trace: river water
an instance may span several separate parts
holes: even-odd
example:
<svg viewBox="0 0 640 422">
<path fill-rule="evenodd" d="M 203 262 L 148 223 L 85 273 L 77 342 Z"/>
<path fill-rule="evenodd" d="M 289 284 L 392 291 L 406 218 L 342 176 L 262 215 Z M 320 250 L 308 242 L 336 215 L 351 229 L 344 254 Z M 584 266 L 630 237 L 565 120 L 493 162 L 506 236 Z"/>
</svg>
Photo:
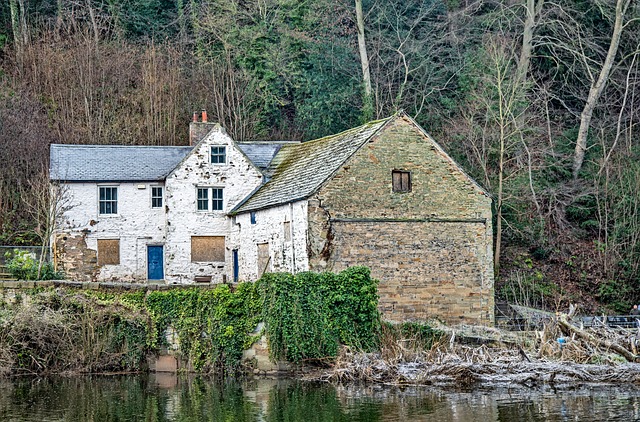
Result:
<svg viewBox="0 0 640 422">
<path fill-rule="evenodd" d="M 499 421 L 504 422 L 543 421 L 640 421 L 640 389 L 620 387 L 577 387 L 571 390 L 531 389 L 520 387 L 496 389 L 450 390 L 445 391 L 426 387 L 399 388 L 375 386 L 338 386 L 304 383 L 286 379 L 256 379 L 244 381 L 220 381 L 199 377 L 177 377 L 170 375 L 137 375 L 133 376 L 90 376 L 66 378 L 23 378 L 0 381 L 0 421 L 29 421 L 118 422 L 141 421 L 150 422 L 173 421 L 288 421 L 320 422 L 327 421 L 441 421 L 446 422 Z"/>
</svg>

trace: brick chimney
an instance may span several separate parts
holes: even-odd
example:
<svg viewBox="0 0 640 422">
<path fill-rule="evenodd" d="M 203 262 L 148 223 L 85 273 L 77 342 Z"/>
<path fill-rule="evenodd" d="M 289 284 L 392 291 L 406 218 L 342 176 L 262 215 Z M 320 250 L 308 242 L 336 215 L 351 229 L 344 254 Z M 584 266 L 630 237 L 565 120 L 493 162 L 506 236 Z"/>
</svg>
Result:
<svg viewBox="0 0 640 422">
<path fill-rule="evenodd" d="M 202 120 L 199 122 L 199 116 L 197 112 L 193 112 L 193 119 L 190 124 L 189 131 L 189 145 L 193 146 L 197 143 L 208 134 L 215 125 L 216 124 L 212 122 L 208 122 L 207 112 L 203 108 L 201 115 Z"/>
</svg>

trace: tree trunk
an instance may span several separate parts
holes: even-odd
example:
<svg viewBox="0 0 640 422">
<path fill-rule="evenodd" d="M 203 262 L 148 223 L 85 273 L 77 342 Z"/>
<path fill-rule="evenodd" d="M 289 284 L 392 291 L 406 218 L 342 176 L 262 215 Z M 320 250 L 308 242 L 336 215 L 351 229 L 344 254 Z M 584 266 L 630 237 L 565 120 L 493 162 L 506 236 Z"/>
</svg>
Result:
<svg viewBox="0 0 640 422">
<path fill-rule="evenodd" d="M 524 82 L 526 78 L 530 64 L 532 49 L 532 44 L 534 29 L 537 24 L 537 20 L 542 10 L 544 4 L 544 0 L 538 0 L 537 3 L 533 0 L 526 0 L 526 17 L 523 32 L 522 47 L 518 62 L 516 77 L 516 81 L 520 84 Z"/>
<path fill-rule="evenodd" d="M 14 46 L 16 53 L 17 62 L 21 63 L 23 48 L 22 37 L 21 33 L 19 12 L 18 5 L 16 0 L 10 0 L 9 3 L 10 7 L 11 21 L 14 42 Z"/>
<path fill-rule="evenodd" d="M 624 27 L 623 22 L 625 14 L 631 0 L 617 0 L 616 5 L 616 14 L 613 32 L 608 52 L 597 80 L 591 86 L 586 103 L 581 114 L 579 131 L 577 136 L 573 164 L 573 176 L 576 180 L 582 167 L 587 146 L 587 137 L 593 112 L 602 93 L 608 81 L 609 76 L 619 45 L 622 32 Z"/>
<path fill-rule="evenodd" d="M 20 24 L 21 30 L 20 30 L 22 38 L 23 47 L 26 47 L 29 43 L 29 33 L 27 25 L 27 13 L 26 9 L 25 0 L 18 0 L 18 4 L 20 9 Z"/>
<path fill-rule="evenodd" d="M 56 18 L 55 33 L 56 37 L 60 37 L 60 33 L 63 22 L 63 0 L 57 0 L 56 14 Z"/>
<path fill-rule="evenodd" d="M 364 19 L 362 7 L 362 0 L 355 0 L 356 15 L 357 27 L 358 45 L 361 64 L 363 75 L 364 94 L 363 103 L 363 114 L 366 120 L 370 120 L 373 116 L 373 102 L 371 80 L 369 65 L 369 61 L 366 46 L 364 28 Z"/>
<path fill-rule="evenodd" d="M 618 344 L 612 342 L 606 339 L 600 339 L 584 330 L 580 329 L 569 322 L 567 314 L 561 314 L 558 320 L 560 326 L 566 334 L 574 334 L 590 343 L 603 348 L 610 349 L 621 355 L 629 362 L 636 362 L 637 358 L 635 354 Z"/>
<path fill-rule="evenodd" d="M 187 32 L 187 23 L 185 13 L 184 0 L 177 0 L 178 23 L 180 40 L 184 42 L 186 40 Z"/>
</svg>

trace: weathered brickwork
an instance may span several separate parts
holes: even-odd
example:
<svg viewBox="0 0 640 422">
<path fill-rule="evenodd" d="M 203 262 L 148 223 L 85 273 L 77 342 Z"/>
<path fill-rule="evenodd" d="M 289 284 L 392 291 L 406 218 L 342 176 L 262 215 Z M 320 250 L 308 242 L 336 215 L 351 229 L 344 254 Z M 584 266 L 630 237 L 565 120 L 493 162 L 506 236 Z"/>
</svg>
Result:
<svg viewBox="0 0 640 422">
<path fill-rule="evenodd" d="M 493 323 L 493 282 L 491 200 L 440 148 L 405 117 L 392 121 L 365 145 L 324 185 L 310 202 L 309 211 L 310 241 L 310 268 L 316 270 L 339 270 L 351 265 L 367 265 L 380 280 L 381 309 L 389 319 L 404 320 L 438 316 L 450 322 L 466 322 Z M 411 192 L 392 192 L 392 170 L 411 171 Z M 316 233 L 311 231 L 311 227 L 322 227 Z"/>
<path fill-rule="evenodd" d="M 84 282 L 92 282 L 96 281 L 99 270 L 96 251 L 87 247 L 86 239 L 86 235 L 82 233 L 75 234 L 69 233 L 65 233 L 56 236 L 54 240 L 53 255 L 53 259 L 56 264 L 56 269 L 63 272 L 68 278 Z"/>
</svg>

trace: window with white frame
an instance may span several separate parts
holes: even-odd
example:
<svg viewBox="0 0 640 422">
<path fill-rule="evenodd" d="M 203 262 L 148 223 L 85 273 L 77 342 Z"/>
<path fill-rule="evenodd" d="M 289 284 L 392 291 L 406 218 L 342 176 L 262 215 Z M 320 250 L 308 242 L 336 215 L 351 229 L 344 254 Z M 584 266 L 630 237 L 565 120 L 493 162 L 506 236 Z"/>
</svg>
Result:
<svg viewBox="0 0 640 422">
<path fill-rule="evenodd" d="M 222 211 L 224 203 L 223 202 L 223 188 L 207 187 L 198 187 L 197 190 L 197 211 Z"/>
<path fill-rule="evenodd" d="M 226 146 L 212 146 L 211 149 L 211 163 L 214 164 L 226 164 Z"/>
<path fill-rule="evenodd" d="M 109 186 L 100 186 L 99 189 L 99 214 L 103 215 L 108 214 L 117 214 L 118 210 L 118 188 Z"/>
<path fill-rule="evenodd" d="M 151 207 L 154 208 L 161 208 L 163 204 L 163 187 L 159 186 L 157 187 L 152 187 L 151 190 Z"/>
</svg>

